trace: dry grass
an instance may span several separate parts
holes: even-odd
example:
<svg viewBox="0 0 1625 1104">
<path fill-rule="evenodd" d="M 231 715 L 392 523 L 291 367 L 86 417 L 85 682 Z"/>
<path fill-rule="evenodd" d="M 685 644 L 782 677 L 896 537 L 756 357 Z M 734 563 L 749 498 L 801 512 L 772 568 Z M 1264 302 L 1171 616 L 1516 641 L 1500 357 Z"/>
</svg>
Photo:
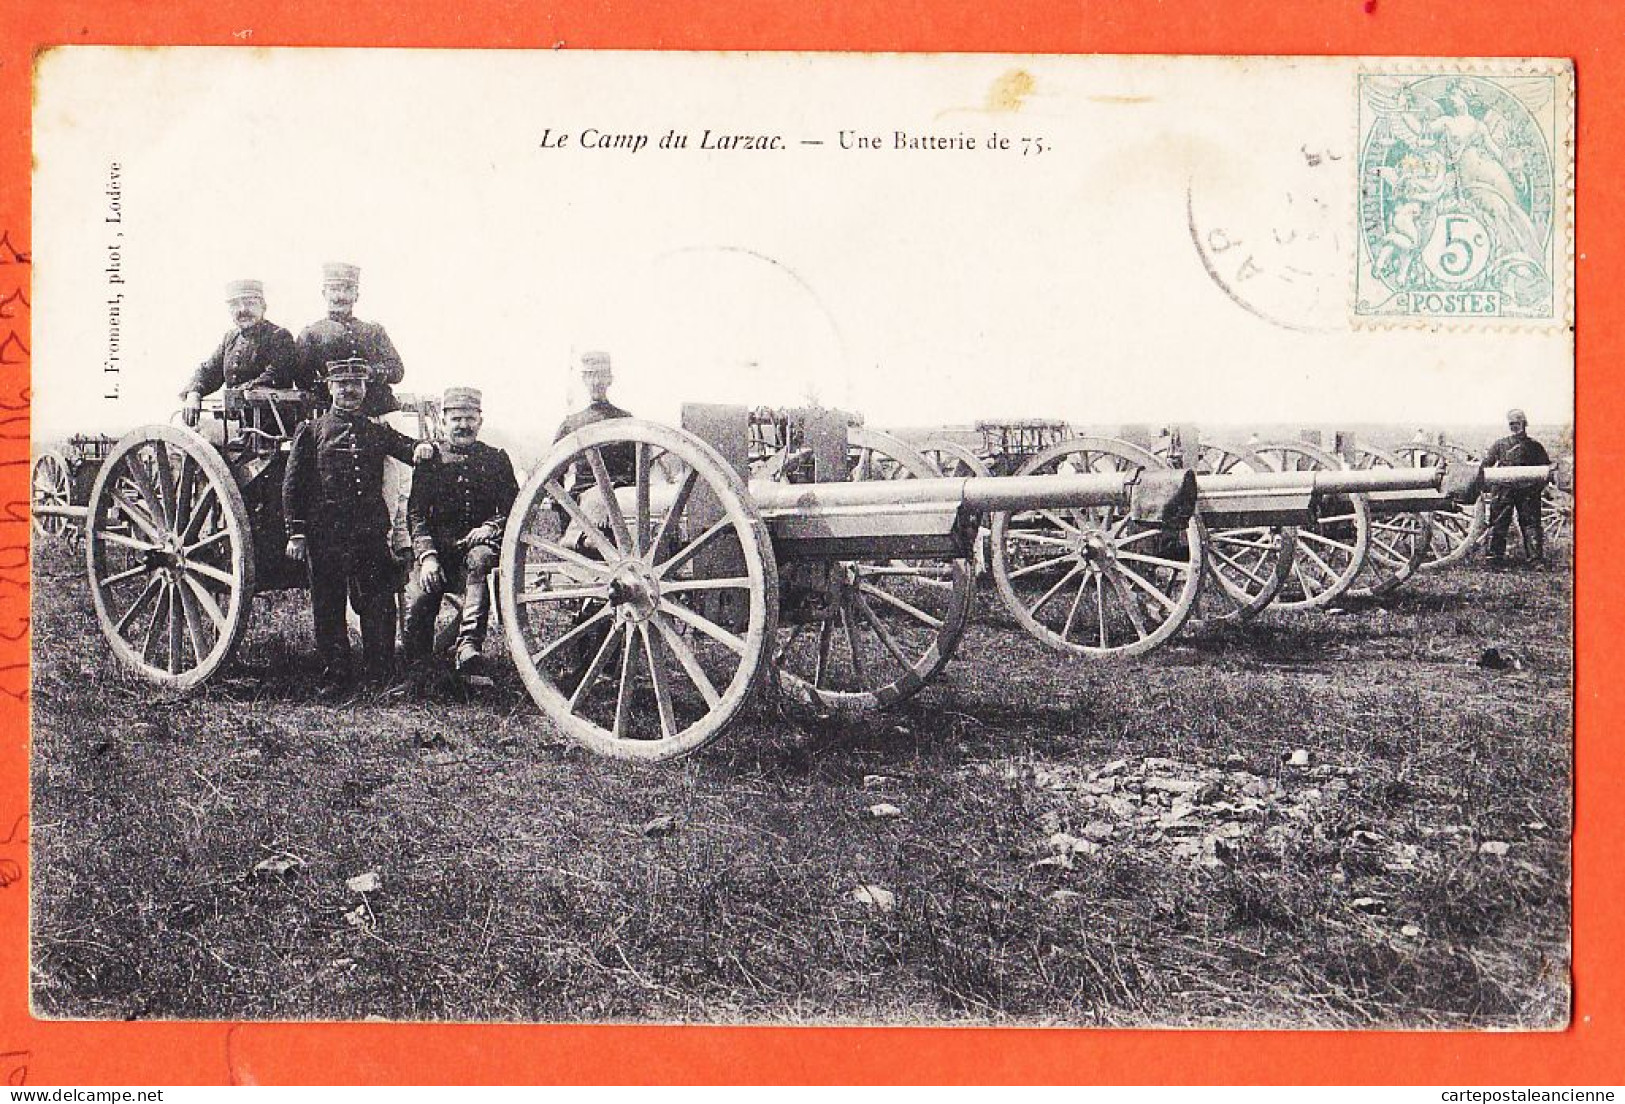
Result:
<svg viewBox="0 0 1625 1104">
<path fill-rule="evenodd" d="M 444 687 L 426 701 L 391 695 L 324 704 L 308 689 L 310 637 L 301 595 L 276 596 L 260 609 L 235 671 L 193 696 L 168 696 L 117 671 L 96 631 L 78 561 L 45 547 L 35 561 L 34 1000 L 41 1015 L 78 1017 L 927 1022 L 1349 1026 L 1559 1026 L 1567 1020 L 1571 716 L 1571 572 L 1491 574 L 1473 565 L 1421 581 L 1385 604 L 1196 631 L 1148 659 L 1120 666 L 1081 666 L 1050 655 L 1003 624 L 990 597 L 946 678 L 897 713 L 837 723 L 765 707 L 700 758 L 654 770 L 601 761 L 566 744 L 538 714 L 492 647 L 497 683 L 468 697 Z M 1211 785 L 1186 832 L 1156 779 Z M 1489 643 L 1510 644 L 1529 659 L 1523 672 L 1484 671 L 1474 661 Z M 865 884 L 896 894 L 889 913 L 850 899 Z M 1113 831 L 1095 850 L 1065 844 L 1105 821 Z M 676 818 L 676 833 L 649 839 L 639 827 L 662 813 Z M 345 880 L 376 870 L 383 887 L 362 897 Z M 297 861 L 286 874 L 255 873 L 256 863 L 280 855 Z M 903 810 L 891 821 L 865 815 L 880 800 Z M 1504 857 L 1480 853 L 1483 842 L 1508 842 Z M 1301 747 L 1311 766 L 1283 762 Z"/>
</svg>

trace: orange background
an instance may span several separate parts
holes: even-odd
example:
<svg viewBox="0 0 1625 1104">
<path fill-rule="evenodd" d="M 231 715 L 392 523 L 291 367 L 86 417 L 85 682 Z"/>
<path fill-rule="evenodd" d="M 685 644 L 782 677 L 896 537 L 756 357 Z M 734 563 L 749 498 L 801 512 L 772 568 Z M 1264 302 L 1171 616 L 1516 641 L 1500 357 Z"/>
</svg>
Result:
<svg viewBox="0 0 1625 1104">
<path fill-rule="evenodd" d="M 0 9 L 0 248 L 0 538 L 0 1078 L 14 1084 L 286 1082 L 1060 1082 L 1372 1082 L 1582 1084 L 1624 1081 L 1625 939 L 1625 759 L 1615 727 L 1621 719 L 1621 692 L 1608 675 L 1620 653 L 1623 527 L 1613 525 L 1625 483 L 1598 475 L 1621 460 L 1616 438 L 1625 410 L 1617 380 L 1625 361 L 1621 134 L 1625 134 L 1625 6 L 1614 0 L 1575 0 L 1567 5 L 1507 0 L 1103 0 L 1075 4 L 753 0 L 696 12 L 675 1 L 564 0 L 545 10 L 520 0 L 396 0 L 385 13 L 301 0 L 251 4 L 227 0 L 168 0 L 161 7 L 119 0 L 2 0 Z M 1574 1020 L 1567 1032 L 1547 1034 L 1254 1033 L 975 1029 L 848 1029 L 42 1023 L 28 1016 L 26 856 L 27 746 L 24 546 L 28 476 L 28 308 L 13 293 L 28 295 L 29 205 L 31 57 L 38 48 L 58 43 L 776 50 L 1564 56 L 1576 59 L 1578 87 L 1577 358 L 1578 528 Z"/>
</svg>

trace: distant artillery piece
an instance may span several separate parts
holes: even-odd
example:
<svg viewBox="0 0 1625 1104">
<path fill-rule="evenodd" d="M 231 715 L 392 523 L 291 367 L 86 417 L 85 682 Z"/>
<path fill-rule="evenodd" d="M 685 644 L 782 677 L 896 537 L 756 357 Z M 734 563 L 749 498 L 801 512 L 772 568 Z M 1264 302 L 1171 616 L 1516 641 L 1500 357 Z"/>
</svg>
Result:
<svg viewBox="0 0 1625 1104">
<path fill-rule="evenodd" d="M 1200 597 L 1197 614 L 1206 620 L 1246 620 L 1270 606 L 1290 576 L 1297 544 L 1296 514 L 1290 508 L 1285 518 L 1264 501 L 1248 502 L 1253 492 L 1239 490 L 1233 493 L 1223 521 L 1214 516 L 1204 517 L 1207 580 Z M 1206 474 L 1260 474 L 1277 470 L 1265 457 L 1245 446 L 1225 446 L 1203 440 L 1192 426 L 1173 426 L 1151 449 L 1164 463 Z"/>
<path fill-rule="evenodd" d="M 963 560 L 912 559 L 912 537 L 905 532 L 897 542 L 882 535 L 866 556 L 801 558 L 781 563 L 779 632 L 772 661 L 781 691 L 818 711 L 847 712 L 891 706 L 920 690 L 950 661 L 970 620 L 975 591 L 969 565 Z M 913 447 L 894 436 L 864 427 L 855 415 L 815 407 L 790 410 L 755 409 L 750 416 L 749 486 L 753 494 L 770 493 L 783 486 L 816 482 L 875 482 L 937 478 L 940 472 Z M 683 424 L 706 439 L 726 440 L 731 408 L 686 406 Z"/>
<path fill-rule="evenodd" d="M 254 595 L 309 586 L 305 567 L 284 557 L 287 533 L 282 507 L 282 479 L 294 429 L 317 409 L 313 397 L 300 390 L 227 388 L 199 430 L 166 423 L 137 427 L 108 447 L 79 517 L 83 518 L 87 569 L 98 622 L 118 662 L 153 682 L 183 690 L 205 681 L 229 660 L 247 628 Z"/>
<path fill-rule="evenodd" d="M 1433 528 L 1425 555 L 1418 568 L 1423 571 L 1434 571 L 1462 561 L 1480 544 L 1487 534 L 1487 502 L 1468 504 L 1457 504 L 1433 514 Z M 1411 466 L 1428 467 L 1441 467 L 1450 462 L 1476 462 L 1478 458 L 1474 452 L 1441 436 L 1435 439 L 1412 441 L 1396 447 L 1392 452 L 1401 462 Z"/>
<path fill-rule="evenodd" d="M 1066 610 L 1072 625 L 1044 624 L 1048 643 L 1067 651 L 1099 647 L 1100 625 L 1106 623 L 1108 654 L 1134 654 L 1168 640 L 1189 614 L 1203 570 L 1200 505 L 1228 524 L 1238 501 L 1254 516 L 1313 520 L 1318 506 L 1373 492 L 1439 493 L 1471 499 L 1487 481 L 1545 480 L 1547 470 L 1412 469 L 1350 471 L 1333 457 L 1320 469 L 1204 475 L 1168 469 L 1148 453 L 1120 443 L 1077 438 L 1030 457 L 1027 475 L 849 479 L 863 439 L 842 418 L 814 419 L 813 472 L 839 476 L 808 483 L 750 480 L 750 416 L 746 408 L 688 408 L 685 431 L 626 418 L 597 423 L 561 439 L 523 488 L 508 521 L 502 557 L 502 602 L 508 649 L 533 700 L 562 731 L 598 754 L 660 761 L 692 753 L 722 733 L 762 685 L 807 678 L 789 663 L 782 618 L 818 638 L 866 625 L 873 638 L 850 652 L 891 667 L 888 677 L 911 692 L 940 672 L 945 656 L 922 667 L 895 631 L 912 613 L 849 581 L 844 565 L 882 566 L 908 560 L 908 585 L 941 591 L 942 578 L 915 569 L 916 562 L 964 563 L 979 515 L 992 514 L 996 531 L 1026 550 L 1024 560 L 1004 550 L 1002 572 L 1031 618 L 1040 621 L 1050 604 Z M 881 707 L 899 699 L 864 682 L 848 700 L 856 707 Z M 1093 645 L 1078 628 L 1088 610 L 1108 603 L 1110 613 L 1091 622 Z M 585 484 L 566 490 L 566 475 L 590 471 Z M 1044 592 L 1033 602 L 1027 580 L 1042 576 Z M 866 601 L 843 605 L 855 589 Z M 910 466 L 893 453 L 898 472 Z"/>
<path fill-rule="evenodd" d="M 1433 537 L 1421 570 L 1430 571 L 1459 562 L 1484 545 L 1489 536 L 1490 503 L 1486 500 L 1469 507 L 1461 506 L 1435 513 Z M 1552 477 L 1542 491 L 1542 527 L 1547 543 L 1559 541 L 1572 533 L 1574 505 L 1572 457 L 1553 464 Z M 1419 466 L 1439 466 L 1450 460 L 1477 461 L 1477 454 L 1463 445 L 1450 441 L 1442 436 L 1409 442 L 1394 449 L 1395 454 L 1407 463 Z"/>
<path fill-rule="evenodd" d="M 117 439 L 104 435 L 74 435 L 60 448 L 46 449 L 36 456 L 31 472 L 31 522 L 34 535 L 44 538 L 62 538 L 75 547 L 82 536 L 85 507 L 97 474 Z"/>
<path fill-rule="evenodd" d="M 1419 500 L 1407 492 L 1376 492 L 1366 497 L 1371 511 L 1371 529 L 1366 560 L 1346 594 L 1356 598 L 1379 597 L 1392 592 L 1412 577 L 1428 559 L 1433 543 L 1434 514 L 1452 511 L 1455 504 L 1442 500 L 1442 496 L 1426 494 Z M 1355 470 L 1393 469 L 1413 466 L 1395 454 L 1359 440 L 1351 433 L 1339 433 L 1335 442 L 1337 452 Z"/>
<path fill-rule="evenodd" d="M 1180 630 L 1193 611 L 1208 563 L 1202 522 L 1194 509 L 1176 525 L 1134 518 L 1121 500 L 1063 508 L 1037 503 L 1032 508 L 1003 511 L 993 515 L 991 572 L 1002 603 L 1021 626 L 1052 649 L 1084 657 L 1121 657 L 1142 654 L 1160 646 Z M 1030 480 L 1108 474 L 1130 479 L 1143 472 L 1177 473 L 1147 449 L 1109 438 L 1073 437 L 1058 442 L 1029 457 L 1012 477 Z"/>
</svg>

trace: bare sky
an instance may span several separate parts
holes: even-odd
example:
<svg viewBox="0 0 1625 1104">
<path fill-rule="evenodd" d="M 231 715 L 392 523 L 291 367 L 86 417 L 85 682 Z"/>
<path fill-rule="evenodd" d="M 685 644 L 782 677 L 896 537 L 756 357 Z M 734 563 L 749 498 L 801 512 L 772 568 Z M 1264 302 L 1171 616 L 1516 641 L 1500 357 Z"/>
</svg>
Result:
<svg viewBox="0 0 1625 1104">
<path fill-rule="evenodd" d="M 593 347 L 614 353 L 617 401 L 644 416 L 673 421 L 682 400 L 789 403 L 809 397 L 862 412 L 872 424 L 963 423 L 994 416 L 1044 416 L 1091 422 L 1498 424 L 1507 405 L 1524 405 L 1536 423 L 1568 422 L 1573 402 L 1572 338 L 1563 333 L 1351 329 L 1347 320 L 1355 243 L 1354 60 L 940 57 L 64 48 L 41 59 L 36 119 L 34 416 L 36 438 L 165 420 L 182 381 L 228 328 L 221 285 L 243 275 L 266 281 L 271 318 L 295 332 L 321 314 L 320 263 L 340 259 L 363 266 L 359 316 L 386 324 L 406 362 L 408 391 L 471 383 L 487 391 L 487 423 L 544 441 L 577 398 L 571 357 Z M 784 136 L 785 150 L 699 150 L 703 131 Z M 121 293 L 119 398 L 105 399 L 109 293 Z M 978 139 L 976 150 L 895 150 L 897 133 Z M 644 150 L 581 148 L 586 131 L 650 136 Z M 123 222 L 105 223 L 109 165 L 119 164 Z M 119 245 L 122 286 L 104 282 L 108 244 Z M 841 133 L 878 138 L 881 150 L 842 150 Z M 658 149 L 668 130 L 690 135 L 686 150 Z M 1042 139 L 1044 153 L 1021 155 L 1021 137 Z M 1013 139 L 1011 150 L 985 149 L 993 132 Z M 539 148 L 565 132 L 568 148 Z"/>
</svg>

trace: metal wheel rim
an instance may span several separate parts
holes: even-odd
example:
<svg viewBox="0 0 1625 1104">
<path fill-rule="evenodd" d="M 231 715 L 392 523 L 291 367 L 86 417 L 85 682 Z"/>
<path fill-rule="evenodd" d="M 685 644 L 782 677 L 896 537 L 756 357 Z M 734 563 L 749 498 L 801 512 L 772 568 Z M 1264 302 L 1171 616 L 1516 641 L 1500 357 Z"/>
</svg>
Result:
<svg viewBox="0 0 1625 1104">
<path fill-rule="evenodd" d="M 1181 531 L 1162 530 L 1130 521 L 1125 513 L 1110 507 L 1090 510 L 1024 511 L 1017 514 L 1039 514 L 1047 526 L 1034 526 L 1026 537 L 1022 527 L 1012 527 L 1012 513 L 995 513 L 992 518 L 992 572 L 1001 600 L 1018 623 L 1046 646 L 1067 654 L 1095 659 L 1122 658 L 1150 652 L 1176 635 L 1193 612 L 1206 566 L 1201 521 L 1195 514 Z M 1107 438 L 1081 437 L 1065 440 L 1029 458 L 1017 475 L 1037 474 L 1075 457 L 1111 458 L 1111 469 L 1089 458 L 1084 466 L 1095 471 L 1167 467 L 1154 454 L 1135 445 Z M 1062 576 L 1030 605 L 1014 586 L 1017 577 L 1059 567 Z M 1053 548 L 1055 555 L 1017 566 L 1012 564 L 1012 540 L 1022 547 Z M 1058 597 L 1066 610 L 1059 630 L 1042 620 Z M 1162 556 L 1130 546 L 1160 547 L 1159 540 L 1184 549 L 1182 554 Z M 1144 603 L 1154 589 L 1159 596 L 1151 608 Z"/>
<path fill-rule="evenodd" d="M 183 689 L 204 681 L 230 658 L 247 626 L 254 590 L 254 566 L 247 510 L 230 468 L 207 441 L 188 428 L 153 424 L 130 432 L 114 446 L 99 470 L 88 504 L 85 539 L 86 562 L 97 620 L 118 661 L 152 682 Z M 138 647 L 132 634 L 145 618 L 148 624 Z M 163 646 L 153 659 L 155 641 Z"/>
<path fill-rule="evenodd" d="M 811 625 L 780 626 L 774 654 L 774 667 L 781 693 L 809 707 L 835 712 L 858 712 L 892 707 L 922 690 L 951 660 L 967 627 L 974 602 L 974 575 L 967 560 L 932 564 L 894 559 L 836 562 L 825 569 L 853 575 L 853 583 L 838 584 L 839 604 L 831 606 L 804 648 L 797 650 Z M 858 425 L 847 430 L 851 450 L 856 453 L 853 479 L 878 473 L 884 478 L 933 478 L 939 471 L 921 453 L 894 436 Z M 841 680 L 862 688 L 839 689 L 826 683 Z M 875 456 L 894 462 L 892 467 L 876 468 Z M 881 671 L 896 675 L 888 681 L 875 681 Z"/>
<path fill-rule="evenodd" d="M 1295 612 L 1326 607 L 1344 594 L 1363 570 L 1369 551 L 1371 519 L 1369 504 L 1364 494 L 1349 495 L 1350 512 L 1320 518 L 1312 525 L 1298 527 L 1290 576 L 1273 603 L 1274 609 Z M 1337 470 L 1346 466 L 1336 455 L 1305 442 L 1267 442 L 1251 449 L 1280 470 Z M 1335 526 L 1352 526 L 1352 540 L 1337 540 Z M 1313 468 L 1300 467 L 1306 460 Z M 1286 461 L 1289 457 L 1294 461 L 1290 469 Z"/>
<path fill-rule="evenodd" d="M 567 736 L 596 753 L 617 758 L 664 761 L 694 753 L 722 734 L 764 679 L 777 620 L 777 569 L 768 534 L 738 476 L 713 449 L 685 431 L 632 419 L 615 419 L 586 427 L 558 442 L 521 491 L 508 518 L 501 557 L 499 599 L 509 653 L 532 699 Z M 726 591 L 747 605 L 742 634 L 719 624 L 677 596 Z M 638 469 L 630 511 L 624 511 L 610 484 L 604 448 L 632 445 Z M 719 544 L 739 550 L 742 574 L 711 581 L 692 578 L 692 564 L 700 553 Z M 659 456 L 672 456 L 686 469 L 657 518 L 652 471 Z M 543 665 L 562 658 L 574 642 L 585 642 L 592 655 L 580 671 L 559 673 Z M 576 499 L 560 483 L 578 459 L 592 467 L 594 481 Z M 569 529 L 552 536 L 556 508 L 579 527 L 581 553 L 567 545 Z M 720 516 L 697 534 L 690 526 L 708 497 Z M 569 630 L 537 626 L 534 615 L 567 616 L 578 606 Z M 605 532 L 590 524 L 594 507 L 603 511 Z M 630 577 L 653 582 L 648 588 L 621 586 Z M 601 685 L 610 692 L 608 705 L 595 700 Z M 718 648 L 735 659 L 719 659 Z"/>
</svg>

